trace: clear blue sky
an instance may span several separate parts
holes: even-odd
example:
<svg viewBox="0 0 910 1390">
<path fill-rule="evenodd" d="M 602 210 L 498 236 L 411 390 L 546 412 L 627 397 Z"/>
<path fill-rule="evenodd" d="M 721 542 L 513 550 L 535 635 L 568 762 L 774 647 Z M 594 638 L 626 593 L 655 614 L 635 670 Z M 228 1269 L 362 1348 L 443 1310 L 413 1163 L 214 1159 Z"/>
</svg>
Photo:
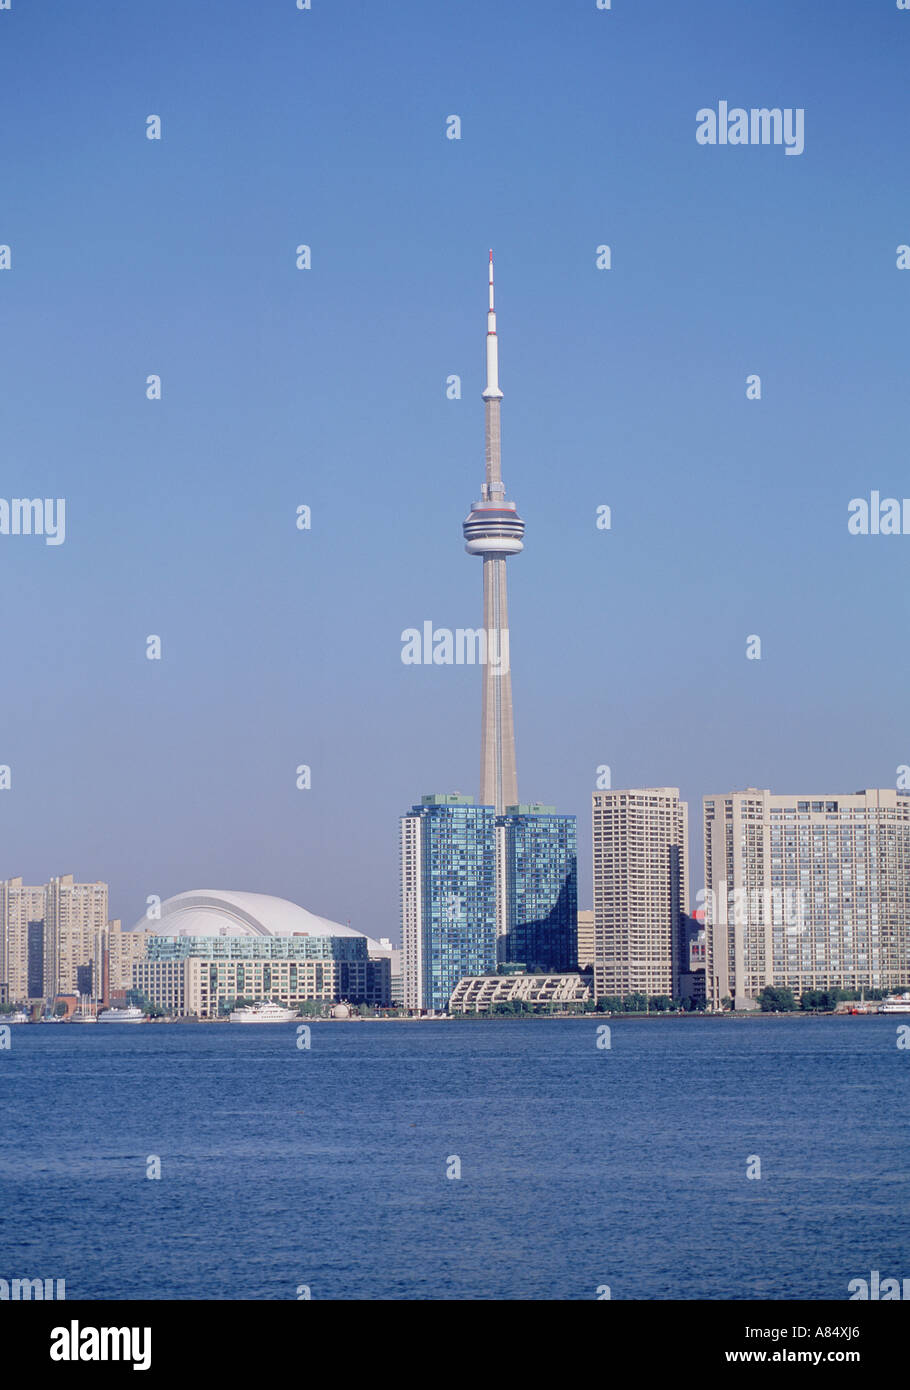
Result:
<svg viewBox="0 0 910 1390">
<path fill-rule="evenodd" d="M 509 564 L 520 794 L 579 814 L 581 905 L 590 903 L 590 797 L 598 763 L 612 766 L 614 785 L 677 784 L 689 800 L 697 890 L 702 795 L 745 785 L 829 793 L 890 784 L 910 753 L 907 711 L 909 538 L 849 537 L 846 505 L 855 495 L 907 493 L 909 274 L 895 270 L 895 246 L 910 239 L 907 125 L 910 18 L 890 1 L 619 0 L 605 13 L 590 0 L 316 1 L 306 13 L 289 0 L 17 1 L 0 15 L 0 242 L 12 245 L 12 271 L 0 273 L 1 496 L 65 496 L 66 544 L 0 536 L 4 677 L 0 691 L 0 762 L 12 765 L 13 789 L 0 793 L 0 876 L 108 878 L 113 914 L 135 921 L 148 896 L 207 886 L 274 892 L 376 935 L 398 935 L 398 816 L 428 790 L 477 791 L 480 685 L 477 669 L 403 667 L 400 634 L 406 626 L 479 624 L 482 566 L 463 552 L 460 526 L 483 475 L 482 375 L 487 247 L 496 248 L 506 483 L 527 522 L 525 552 Z M 695 111 L 718 103 L 805 108 L 806 152 L 697 145 Z M 312 246 L 312 271 L 294 269 L 298 242 Z M 163 660 L 145 660 L 146 635 L 162 636 Z M 613 247 L 613 270 L 594 268 L 598 243 Z M 462 400 L 445 399 L 447 374 L 463 377 Z M 748 374 L 761 374 L 763 400 L 746 401 Z M 613 531 L 595 529 L 600 503 L 613 507 Z M 144 398 L 150 372 L 163 379 L 161 402 Z M 299 763 L 312 766 L 312 790 L 294 788 Z M 761 635 L 762 661 L 745 660 L 748 635 Z M 294 529 L 301 503 L 312 506 L 312 531 Z M 164 122 L 161 142 L 144 138 L 151 113 Z M 461 141 L 444 138 L 449 114 L 463 120 Z"/>
</svg>

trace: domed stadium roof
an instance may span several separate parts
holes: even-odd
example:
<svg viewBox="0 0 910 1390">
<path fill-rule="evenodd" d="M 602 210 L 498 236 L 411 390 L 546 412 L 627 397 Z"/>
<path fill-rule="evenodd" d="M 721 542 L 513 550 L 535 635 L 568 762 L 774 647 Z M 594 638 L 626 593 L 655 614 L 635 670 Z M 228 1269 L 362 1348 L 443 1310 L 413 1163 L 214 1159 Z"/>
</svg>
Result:
<svg viewBox="0 0 910 1390">
<path fill-rule="evenodd" d="M 160 918 L 152 919 L 144 916 L 132 926 L 133 931 L 153 931 L 156 935 L 177 936 L 366 936 L 350 927 L 316 915 L 288 900 L 264 894 L 217 890 L 192 890 L 168 898 L 160 905 Z M 382 950 L 378 942 L 366 937 L 369 950 Z"/>
</svg>

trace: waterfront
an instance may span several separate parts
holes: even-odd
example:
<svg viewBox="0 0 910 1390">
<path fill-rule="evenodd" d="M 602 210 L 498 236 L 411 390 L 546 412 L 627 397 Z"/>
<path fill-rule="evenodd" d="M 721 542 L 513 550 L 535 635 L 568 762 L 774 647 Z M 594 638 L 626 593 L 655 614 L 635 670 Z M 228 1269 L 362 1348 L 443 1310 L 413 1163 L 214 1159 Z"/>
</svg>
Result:
<svg viewBox="0 0 910 1390">
<path fill-rule="evenodd" d="M 615 1298 L 847 1298 L 847 1282 L 874 1270 L 901 1278 L 909 1241 L 906 1076 L 910 1055 L 896 1046 L 898 1021 L 882 1017 L 804 1019 L 613 1021 L 610 1051 L 595 1046 L 602 1016 L 584 1020 L 426 1024 L 412 1028 L 314 1026 L 309 1050 L 298 1049 L 295 1025 L 234 1029 L 209 1024 L 104 1029 L 18 1028 L 0 1062 L 4 1120 L 0 1164 L 4 1196 L 0 1271 L 66 1279 L 67 1298 L 294 1299 L 304 1283 L 316 1299 L 484 1298 L 589 1299 L 606 1283 Z M 762 1179 L 745 1178 L 749 1155 L 761 1157 Z M 150 1155 L 161 1158 L 161 1180 L 145 1178 Z M 461 1159 L 461 1179 L 445 1178 L 450 1155 Z"/>
</svg>

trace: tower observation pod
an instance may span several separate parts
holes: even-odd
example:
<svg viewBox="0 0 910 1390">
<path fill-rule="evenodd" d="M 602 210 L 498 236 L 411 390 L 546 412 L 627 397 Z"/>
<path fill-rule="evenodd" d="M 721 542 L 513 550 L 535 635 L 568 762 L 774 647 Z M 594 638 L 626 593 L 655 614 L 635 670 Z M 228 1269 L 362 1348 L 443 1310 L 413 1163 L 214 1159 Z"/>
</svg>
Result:
<svg viewBox="0 0 910 1390">
<path fill-rule="evenodd" d="M 463 526 L 466 551 L 483 559 L 484 627 L 486 636 L 483 672 L 480 803 L 494 806 L 499 814 L 518 801 L 509 644 L 506 568 L 506 558 L 523 550 L 524 524 L 514 503 L 506 499 L 501 470 L 500 415 L 502 392 L 499 386 L 498 343 L 494 303 L 493 252 L 489 257 L 489 300 L 486 345 L 486 384 L 484 390 L 486 475 L 479 500 L 473 504 Z"/>
</svg>

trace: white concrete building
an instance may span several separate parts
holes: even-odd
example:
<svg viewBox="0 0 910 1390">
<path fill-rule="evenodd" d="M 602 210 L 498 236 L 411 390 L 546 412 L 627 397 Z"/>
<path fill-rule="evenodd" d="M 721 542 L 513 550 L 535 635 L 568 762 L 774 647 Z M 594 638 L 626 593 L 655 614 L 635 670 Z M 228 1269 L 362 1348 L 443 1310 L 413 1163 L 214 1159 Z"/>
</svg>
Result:
<svg viewBox="0 0 910 1390">
<path fill-rule="evenodd" d="M 866 987 L 890 989 L 910 983 L 910 798 L 888 787 L 849 794 L 773 795 L 769 790 L 751 789 L 704 797 L 706 956 L 708 998 L 716 1006 L 728 996 L 738 1008 L 749 1008 L 766 985 L 788 987 L 797 998 L 803 990 Z"/>
<path fill-rule="evenodd" d="M 680 801 L 678 788 L 658 787 L 596 792 L 593 796 L 593 809 L 595 997 L 635 994 L 678 996 L 679 974 L 688 966 L 680 960 L 681 938 L 680 915 L 688 906 L 688 828 L 686 803 Z"/>
</svg>

